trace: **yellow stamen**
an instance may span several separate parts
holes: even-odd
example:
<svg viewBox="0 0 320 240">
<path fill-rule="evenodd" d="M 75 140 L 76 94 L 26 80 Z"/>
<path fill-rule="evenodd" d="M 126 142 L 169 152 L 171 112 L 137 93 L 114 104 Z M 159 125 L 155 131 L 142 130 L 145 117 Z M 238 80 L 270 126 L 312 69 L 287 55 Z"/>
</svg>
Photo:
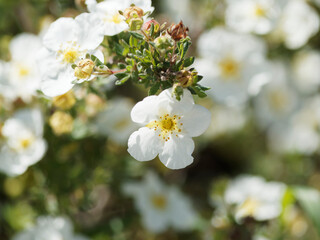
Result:
<svg viewBox="0 0 320 240">
<path fill-rule="evenodd" d="M 239 73 L 239 67 L 240 67 L 238 62 L 231 58 L 226 58 L 221 61 L 220 61 L 218 65 L 219 65 L 221 72 L 222 77 L 226 79 L 233 77 L 236 77 Z"/>
<path fill-rule="evenodd" d="M 167 201 L 166 197 L 160 194 L 156 194 L 158 195 L 154 195 L 151 197 L 151 201 L 154 207 L 160 210 L 161 210 L 165 209 L 167 205 Z"/>
</svg>

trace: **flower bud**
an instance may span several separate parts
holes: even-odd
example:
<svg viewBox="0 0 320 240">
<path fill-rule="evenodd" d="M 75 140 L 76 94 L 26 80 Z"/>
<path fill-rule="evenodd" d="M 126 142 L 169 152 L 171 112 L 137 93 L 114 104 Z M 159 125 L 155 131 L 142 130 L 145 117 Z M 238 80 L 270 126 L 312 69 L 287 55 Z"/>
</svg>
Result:
<svg viewBox="0 0 320 240">
<path fill-rule="evenodd" d="M 157 20 L 151 19 L 153 20 L 150 20 L 144 23 L 142 27 L 142 30 L 149 34 L 150 33 L 150 29 L 152 24 L 154 25 L 154 33 L 158 33 L 160 30 L 160 26 L 159 22 L 155 21 Z"/>
<path fill-rule="evenodd" d="M 79 79 L 86 79 L 90 77 L 92 73 L 95 66 L 94 62 L 90 59 L 84 59 L 80 61 L 75 68 L 74 75 Z"/>
<path fill-rule="evenodd" d="M 181 86 L 185 88 L 191 86 L 193 84 L 194 76 L 198 75 L 197 74 L 196 72 L 192 72 L 188 70 L 181 70 L 177 75 L 177 79 L 180 85 Z"/>
<path fill-rule="evenodd" d="M 187 32 L 189 31 L 188 27 L 185 27 L 182 22 L 181 20 L 179 23 L 180 24 L 173 24 L 167 29 L 167 33 L 176 41 L 178 41 L 182 39 L 187 37 Z"/>
<path fill-rule="evenodd" d="M 64 134 L 69 133 L 72 131 L 73 127 L 73 119 L 71 115 L 67 113 L 61 111 L 57 111 L 51 116 L 49 120 L 49 124 L 51 127 L 54 133 L 59 136 L 60 135 Z"/>
<path fill-rule="evenodd" d="M 125 9 L 123 13 L 123 15 L 127 20 L 133 18 L 142 18 L 144 14 L 144 11 L 140 8 L 135 6 L 131 6 L 131 7 Z"/>
<path fill-rule="evenodd" d="M 143 20 L 142 18 L 131 18 L 128 20 L 129 30 L 131 31 L 135 31 L 140 30 L 142 26 L 144 21 Z"/>
<path fill-rule="evenodd" d="M 168 35 L 162 35 L 164 36 L 160 36 L 155 39 L 154 42 L 157 48 L 164 50 L 169 49 L 174 46 L 174 42 L 172 38 Z"/>
<path fill-rule="evenodd" d="M 91 117 L 95 115 L 101 110 L 104 108 L 106 103 L 105 102 L 102 98 L 95 94 L 91 93 L 87 95 L 85 99 L 86 107 L 86 111 L 87 115 Z"/>
<path fill-rule="evenodd" d="M 54 97 L 52 102 L 54 106 L 63 110 L 67 110 L 71 108 L 76 102 L 75 96 L 72 90 L 71 90 L 66 93 L 62 95 L 55 97 Z"/>
</svg>

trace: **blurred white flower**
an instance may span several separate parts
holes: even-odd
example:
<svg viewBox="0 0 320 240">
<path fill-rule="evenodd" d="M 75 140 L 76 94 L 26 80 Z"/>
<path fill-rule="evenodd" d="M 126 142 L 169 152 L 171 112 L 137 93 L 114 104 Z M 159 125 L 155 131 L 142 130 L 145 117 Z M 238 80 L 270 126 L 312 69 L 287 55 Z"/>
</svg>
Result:
<svg viewBox="0 0 320 240">
<path fill-rule="evenodd" d="M 72 224 L 70 220 L 64 217 L 41 216 L 37 218 L 36 225 L 21 232 L 17 234 L 13 237 L 13 240 L 90 240 L 83 236 L 79 235 L 75 235 Z"/>
<path fill-rule="evenodd" d="M 144 125 L 130 136 L 128 143 L 128 152 L 136 159 L 140 161 L 146 161 L 154 159 L 158 154 L 161 162 L 167 167 L 173 169 L 180 169 L 190 165 L 193 161 L 192 153 L 194 149 L 194 143 L 191 137 L 196 137 L 205 132 L 209 125 L 211 120 L 211 114 L 207 109 L 194 103 L 193 97 L 189 91 L 185 89 L 180 101 L 177 100 L 172 94 L 172 89 L 167 89 L 157 96 L 150 96 L 137 103 L 132 110 L 131 117 L 134 122 Z"/>
<path fill-rule="evenodd" d="M 102 35 L 112 36 L 117 34 L 129 28 L 126 22 L 124 17 L 118 11 L 123 11 L 127 8 L 132 4 L 135 4 L 135 6 L 140 7 L 145 13 L 148 12 L 152 13 L 154 9 L 151 5 L 151 0 L 106 0 L 98 3 L 94 0 L 86 0 L 87 7 L 90 13 L 99 19 L 100 23 L 99 23 L 102 27 Z"/>
<path fill-rule="evenodd" d="M 311 50 L 307 51 L 298 52 L 295 56 L 293 62 L 293 72 L 295 84 L 297 87 L 297 89 L 303 93 L 313 93 L 317 92 L 318 88 L 320 85 L 320 51 Z"/>
<path fill-rule="evenodd" d="M 28 33 L 22 33 L 11 40 L 9 48 L 11 55 L 11 62 L 1 64 L 3 69 L 0 72 L 0 94 L 4 96 L 8 100 L 13 101 L 19 97 L 26 102 L 30 102 L 31 98 L 36 95 L 36 90 L 38 90 L 40 85 L 41 77 L 37 64 L 37 53 L 42 46 L 41 40 L 38 36 Z"/>
<path fill-rule="evenodd" d="M 210 138 L 215 138 L 220 136 L 226 134 L 239 130 L 243 127 L 247 120 L 247 117 L 243 108 L 235 106 L 234 107 L 217 104 L 213 106 L 210 110 L 213 117 L 210 125 L 208 129 L 204 134 L 204 136 L 206 136 Z"/>
<path fill-rule="evenodd" d="M 95 119 L 92 127 L 95 134 L 107 136 L 112 140 L 119 144 L 124 145 L 128 142 L 128 139 L 132 132 L 137 129 L 138 125 L 132 122 L 130 117 L 130 113 L 133 107 L 133 104 L 131 100 L 126 98 L 118 98 L 107 102 L 107 106 L 106 109 L 98 114 Z"/>
<path fill-rule="evenodd" d="M 42 48 L 39 64 L 41 68 L 42 74 L 41 90 L 47 95 L 52 97 L 64 94 L 72 88 L 74 84 L 73 81 L 77 79 L 75 72 L 71 65 L 76 63 L 85 58 L 86 53 L 94 54 L 100 61 L 104 62 L 103 53 L 99 50 L 95 50 L 103 40 L 103 36 L 99 24 L 99 20 L 89 13 L 82 13 L 74 19 L 70 18 L 60 18 L 51 24 L 44 37 L 43 38 L 43 43 L 46 49 Z M 91 80 L 92 78 L 86 79 L 87 80 Z"/>
<path fill-rule="evenodd" d="M 282 198 L 284 194 L 286 187 L 284 184 L 276 182 L 266 182 L 263 178 L 255 176 L 245 175 L 238 177 L 228 184 L 225 194 L 225 199 L 228 204 L 235 204 L 235 217 L 238 222 L 241 222 L 242 218 L 251 217 L 259 221 L 263 221 L 275 218 L 279 216 L 282 210 Z"/>
<path fill-rule="evenodd" d="M 238 105 L 245 102 L 248 98 L 249 94 L 257 94 L 261 85 L 265 84 L 266 80 L 263 73 L 268 71 L 265 58 L 266 52 L 266 48 L 263 42 L 256 38 L 250 35 L 238 34 L 222 28 L 215 28 L 201 35 L 198 42 L 198 48 L 200 55 L 205 59 L 199 60 L 195 63 L 195 67 L 204 78 L 202 84 L 211 88 L 208 94 L 218 101 L 232 105 Z"/>
<path fill-rule="evenodd" d="M 169 228 L 170 226 L 177 230 L 192 230 L 196 220 L 196 213 L 192 207 L 191 201 L 181 193 L 177 187 L 171 186 L 165 186 L 154 173 L 148 172 L 145 176 L 144 180 L 139 183 L 127 183 L 123 185 L 123 190 L 125 194 L 133 197 L 135 202 L 136 207 L 142 216 L 142 222 L 144 227 L 150 231 L 157 233 L 162 232 Z"/>
<path fill-rule="evenodd" d="M 259 125 L 264 128 L 275 122 L 286 121 L 297 105 L 298 101 L 296 93 L 290 85 L 289 77 L 289 70 L 285 63 L 279 61 L 270 63 L 270 71 L 266 74 L 269 79 L 268 83 L 263 87 L 258 96 L 254 98 L 254 109 L 257 116 L 258 124 Z"/>
<path fill-rule="evenodd" d="M 270 32 L 274 28 L 278 21 L 281 15 L 282 9 L 287 0 L 227 0 L 226 19 L 226 24 L 232 28 L 237 31 L 248 33 L 250 32 L 258 34 L 266 34 Z"/>
<path fill-rule="evenodd" d="M 271 128 L 268 132 L 268 140 L 270 149 L 275 152 L 278 153 L 296 152 L 309 155 L 315 152 L 319 149 L 320 143 L 320 137 L 318 131 L 320 124 L 320 97 L 316 96 L 308 100 L 306 100 L 302 108 L 293 115 L 288 123 L 284 124 L 278 124 Z"/>
<path fill-rule="evenodd" d="M 296 49 L 301 47 L 307 43 L 311 37 L 315 35 L 319 30 L 320 23 L 318 13 L 304 0 L 290 0 L 286 6 L 283 12 L 282 18 L 280 22 L 279 28 L 278 30 L 282 36 L 281 35 L 287 48 L 292 49 Z"/>
<path fill-rule="evenodd" d="M 0 171 L 8 175 L 13 176 L 19 175 L 25 172 L 29 166 L 34 164 L 40 160 L 44 155 L 46 151 L 46 141 L 42 138 L 43 132 L 43 122 L 42 115 L 39 109 L 24 109 L 18 111 L 10 118 L 5 121 L 1 131 L 4 140 L 0 150 Z"/>
</svg>

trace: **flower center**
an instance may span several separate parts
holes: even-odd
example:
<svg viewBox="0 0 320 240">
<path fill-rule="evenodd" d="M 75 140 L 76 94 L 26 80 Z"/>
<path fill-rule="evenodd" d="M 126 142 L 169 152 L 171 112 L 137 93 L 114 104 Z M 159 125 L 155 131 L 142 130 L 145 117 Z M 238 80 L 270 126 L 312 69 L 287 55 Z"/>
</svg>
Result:
<svg viewBox="0 0 320 240">
<path fill-rule="evenodd" d="M 166 141 L 170 139 L 170 135 L 174 134 L 175 133 L 177 137 L 178 135 L 176 134 L 181 132 L 181 128 L 183 124 L 178 121 L 182 118 L 176 115 L 171 116 L 168 114 L 164 114 L 158 119 L 160 120 L 155 120 L 146 125 L 146 127 L 153 128 L 155 131 L 160 130 L 159 137 Z"/>
<path fill-rule="evenodd" d="M 18 71 L 18 75 L 21 77 L 25 77 L 25 76 L 29 75 L 30 71 L 30 69 L 24 66 L 20 66 Z"/>
<path fill-rule="evenodd" d="M 219 62 L 219 65 L 222 77 L 226 79 L 229 78 L 237 76 L 239 72 L 239 63 L 233 59 L 231 58 L 226 58 Z"/>
<path fill-rule="evenodd" d="M 258 207 L 260 206 L 260 202 L 256 199 L 249 197 L 251 198 L 246 199 L 241 205 L 239 209 L 239 210 L 243 212 L 243 216 L 253 216 L 255 212 L 256 212 Z"/>
<path fill-rule="evenodd" d="M 72 49 L 67 49 L 63 51 L 63 62 L 70 63 L 74 63 L 78 57 L 79 56 L 78 52 L 74 49 L 70 48 Z"/>
<path fill-rule="evenodd" d="M 25 150 L 26 149 L 32 144 L 33 140 L 32 138 L 21 138 L 19 142 L 20 148 Z"/>
<path fill-rule="evenodd" d="M 118 13 L 116 13 L 110 18 L 107 19 L 109 20 L 107 21 L 112 22 L 116 24 L 119 24 L 124 20 L 120 17 L 122 16 Z"/>
<path fill-rule="evenodd" d="M 278 90 L 275 90 L 270 93 L 269 94 L 269 101 L 272 108 L 273 109 L 278 112 L 280 112 L 284 111 L 288 103 L 288 97 L 286 93 L 282 91 Z"/>
<path fill-rule="evenodd" d="M 262 17 L 266 16 L 266 9 L 265 9 L 259 5 L 256 5 L 254 9 L 254 16 L 258 17 Z"/>
<path fill-rule="evenodd" d="M 167 204 L 167 200 L 165 196 L 160 194 L 155 194 L 157 195 L 153 195 L 151 198 L 152 205 L 157 209 L 162 210 L 166 208 Z"/>
</svg>

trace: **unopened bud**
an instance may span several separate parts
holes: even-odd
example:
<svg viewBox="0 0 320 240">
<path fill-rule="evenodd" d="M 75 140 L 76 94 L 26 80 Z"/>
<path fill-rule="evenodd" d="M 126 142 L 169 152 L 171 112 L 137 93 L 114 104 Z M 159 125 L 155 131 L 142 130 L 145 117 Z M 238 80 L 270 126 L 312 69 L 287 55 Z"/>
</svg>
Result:
<svg viewBox="0 0 320 240">
<path fill-rule="evenodd" d="M 181 20 L 179 23 L 180 24 L 173 24 L 167 29 L 167 33 L 176 41 L 178 41 L 182 39 L 187 37 L 187 32 L 189 31 L 188 27 L 184 26 Z"/>
<path fill-rule="evenodd" d="M 77 77 L 79 79 L 86 79 L 90 77 L 92 73 L 95 66 L 94 62 L 90 59 L 82 59 L 77 65 L 77 67 L 75 67 L 74 72 L 75 77 Z"/>
<path fill-rule="evenodd" d="M 128 20 L 129 30 L 131 31 L 135 31 L 140 30 L 142 26 L 144 21 L 143 20 L 142 18 L 131 18 Z"/>
<path fill-rule="evenodd" d="M 168 35 L 162 35 L 164 36 L 160 36 L 155 39 L 154 42 L 157 48 L 162 49 L 164 50 L 169 49 L 174 46 L 174 42 L 172 38 Z"/>
<path fill-rule="evenodd" d="M 154 27 L 154 33 L 158 33 L 160 30 L 160 25 L 156 20 L 152 19 L 153 20 L 150 20 L 144 23 L 142 27 L 142 30 L 149 34 L 150 32 L 151 26 L 153 23 Z"/>
<path fill-rule="evenodd" d="M 73 127 L 73 119 L 71 115 L 67 113 L 61 111 L 57 111 L 51 116 L 49 120 L 49 124 L 56 135 L 60 135 L 64 134 L 69 133 L 72 131 Z"/>
<path fill-rule="evenodd" d="M 54 97 L 52 102 L 54 106 L 63 110 L 67 110 L 71 108 L 76 102 L 75 96 L 72 90 L 71 90 L 66 93 L 62 95 L 55 97 Z"/>
<path fill-rule="evenodd" d="M 91 117 L 95 115 L 101 110 L 103 109 L 106 103 L 105 102 L 102 98 L 95 94 L 91 93 L 87 95 L 85 99 L 86 107 L 86 111 L 87 115 Z"/>
<path fill-rule="evenodd" d="M 186 87 L 188 87 L 192 85 L 194 80 L 194 76 L 198 75 L 197 74 L 196 72 L 192 72 L 188 70 L 184 70 L 180 71 L 177 75 L 177 79 L 180 85 L 181 86 L 185 88 Z"/>
<path fill-rule="evenodd" d="M 140 8 L 135 6 L 131 6 L 131 7 L 125 9 L 123 13 L 123 15 L 126 19 L 137 18 L 142 18 L 144 14 L 144 11 Z"/>
</svg>

